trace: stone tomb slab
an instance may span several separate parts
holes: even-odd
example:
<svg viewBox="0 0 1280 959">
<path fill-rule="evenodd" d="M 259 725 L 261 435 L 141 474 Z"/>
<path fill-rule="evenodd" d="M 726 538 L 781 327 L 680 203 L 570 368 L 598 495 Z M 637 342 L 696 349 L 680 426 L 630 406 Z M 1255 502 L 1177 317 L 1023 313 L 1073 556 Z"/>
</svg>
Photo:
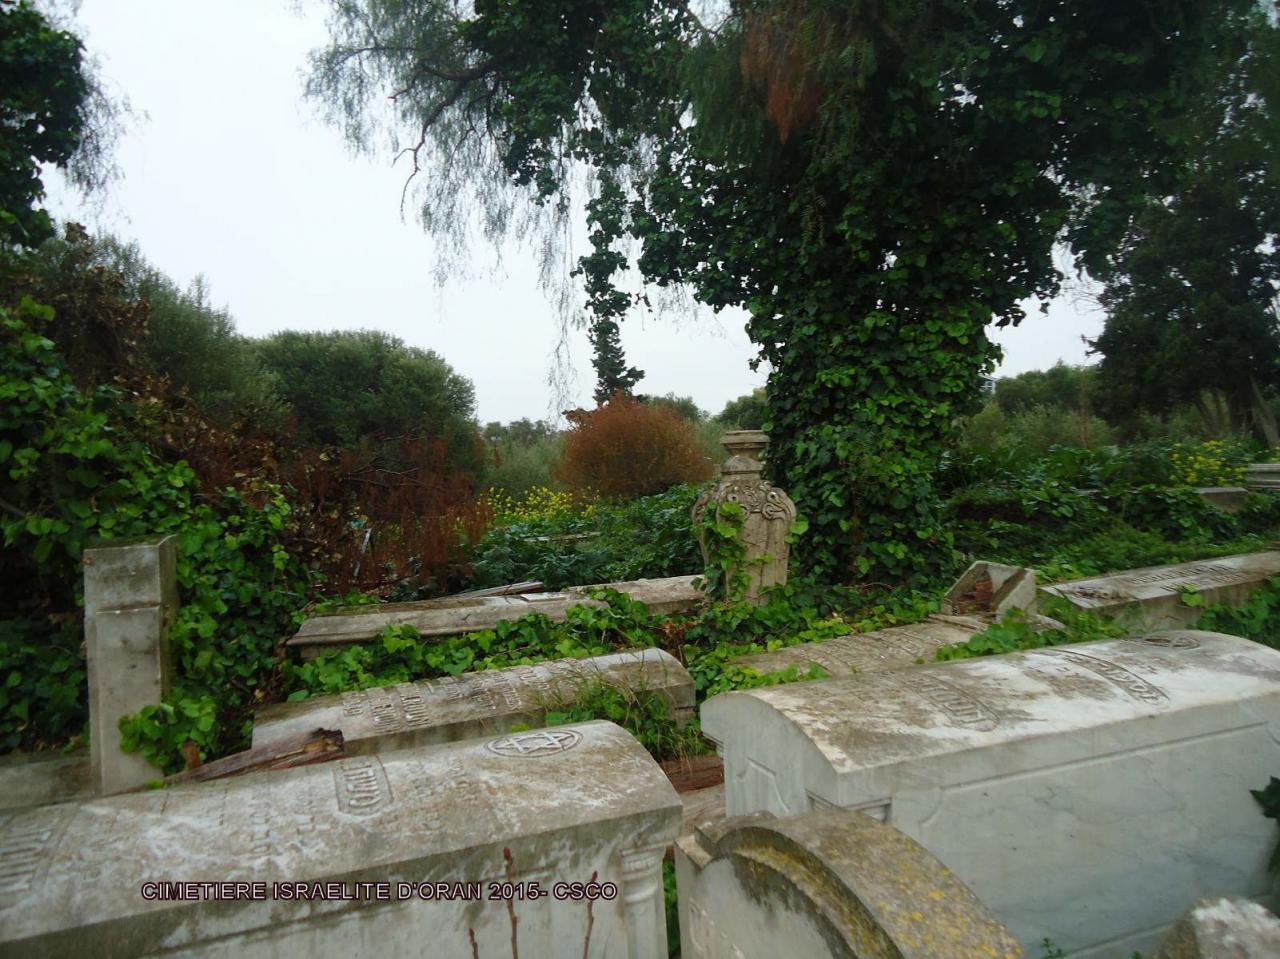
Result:
<svg viewBox="0 0 1280 959">
<path fill-rule="evenodd" d="M 344 760 L 283 771 L 0 815 L 0 957 L 87 956 L 103 959 L 143 956 L 273 959 L 284 956 L 463 959 L 514 954 L 513 937 L 521 955 L 655 958 L 667 955 L 660 859 L 681 828 L 681 803 L 660 768 L 632 736 L 611 723 L 598 722 Z M 616 897 L 574 901 L 554 897 L 491 899 L 493 882 L 533 883 L 549 894 L 556 882 L 590 882 L 614 883 Z M 246 886 L 196 889 L 147 884 L 243 882 Z M 445 897 L 422 898 L 422 883 L 447 883 Z M 301 891 L 328 897 L 298 899 Z M 196 899 L 166 898 L 185 891 Z"/>
<path fill-rule="evenodd" d="M 1033 953 L 1046 936 L 1075 959 L 1126 959 L 1135 949 L 1148 954 L 1189 903 L 1209 893 L 1266 898 L 1274 888 L 1266 870 L 1276 831 L 1250 794 L 1280 767 L 1280 652 L 1243 639 L 1214 633 L 1183 631 L 916 667 L 906 670 L 722 694 L 702 704 L 703 732 L 717 742 L 725 760 L 726 810 L 730 817 L 761 810 L 789 817 L 829 805 L 862 811 L 909 834 L 953 870 Z"/>
<path fill-rule="evenodd" d="M 507 731 L 518 725 L 542 725 L 546 711 L 572 702 L 584 688 L 599 683 L 665 698 L 674 718 L 683 723 L 692 717 L 695 694 L 693 679 L 680 663 L 662 650 L 648 649 L 585 659 L 568 659 L 384 687 L 297 702 L 276 704 L 259 709 L 254 721 L 253 747 L 265 747 L 321 728 L 342 731 L 347 754 L 364 754 L 412 746 L 473 738 Z"/>
<path fill-rule="evenodd" d="M 312 659 L 334 648 L 375 641 L 387 625 L 410 624 L 424 637 L 455 635 L 492 628 L 499 622 L 513 620 L 532 613 L 542 613 L 557 622 L 563 621 L 570 607 L 582 605 L 602 607 L 606 604 L 589 596 L 589 591 L 600 588 L 615 589 L 646 605 L 651 613 L 664 614 L 693 609 L 705 600 L 705 593 L 693 586 L 694 576 L 673 577 L 571 587 L 564 591 L 481 597 L 451 597 L 410 603 L 382 604 L 345 608 L 306 620 L 286 645 L 298 651 L 304 659 Z"/>
<path fill-rule="evenodd" d="M 948 622 L 930 621 L 837 638 L 818 643 L 805 643 L 771 652 L 741 657 L 732 661 L 737 665 L 750 667 L 762 673 L 778 671 L 794 666 L 806 673 L 814 664 L 833 676 L 898 669 L 932 660 L 941 646 L 963 643 L 987 627 L 985 623 L 974 620 Z"/>
<path fill-rule="evenodd" d="M 1266 551 L 1256 553 L 1228 556 L 1174 565 L 1135 569 L 1107 576 L 1079 580 L 1043 587 L 1041 592 L 1062 597 L 1078 608 L 1114 617 L 1140 630 L 1176 628 L 1195 624 L 1202 612 L 1201 608 L 1188 606 L 1182 602 L 1182 590 L 1192 586 L 1204 597 L 1206 604 L 1223 603 L 1235 606 L 1242 605 L 1253 591 L 1280 574 L 1280 551 Z"/>
<path fill-rule="evenodd" d="M 1255 463 L 1246 466 L 1246 477 L 1245 484 L 1248 489 L 1255 490 L 1280 490 L 1280 463 Z"/>
</svg>

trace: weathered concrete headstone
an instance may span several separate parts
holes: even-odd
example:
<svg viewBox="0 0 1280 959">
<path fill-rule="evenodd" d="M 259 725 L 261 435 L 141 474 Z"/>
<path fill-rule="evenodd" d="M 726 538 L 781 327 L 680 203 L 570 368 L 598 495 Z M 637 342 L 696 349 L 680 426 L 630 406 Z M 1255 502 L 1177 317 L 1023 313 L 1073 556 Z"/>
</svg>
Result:
<svg viewBox="0 0 1280 959">
<path fill-rule="evenodd" d="M 679 839 L 675 850 L 683 959 L 773 959 L 778 956 L 829 957 L 836 959 L 1015 959 L 1024 955 L 1014 938 L 963 883 L 926 850 L 899 831 L 858 813 L 845 810 L 822 810 L 784 821 L 764 814 L 718 822 Z"/>
<path fill-rule="evenodd" d="M 254 719 L 253 748 L 265 747 L 320 728 L 341 731 L 346 753 L 354 755 L 477 737 L 507 731 L 518 725 L 541 725 L 547 711 L 570 705 L 581 692 L 599 683 L 665 699 L 672 716 L 682 723 L 692 717 L 695 695 L 693 679 L 680 663 L 662 650 L 648 649 L 585 659 L 566 659 L 346 693 L 299 702 L 275 704 L 261 708 Z"/>
<path fill-rule="evenodd" d="M 815 665 L 833 677 L 865 672 L 875 672 L 902 668 L 932 661 L 941 646 L 963 643 L 986 627 L 978 621 L 965 625 L 955 622 L 926 621 L 915 625 L 892 627 L 868 633 L 856 634 L 816 643 L 805 643 L 770 652 L 739 657 L 732 661 L 737 665 L 750 667 L 762 673 L 779 671 L 794 666 L 804 673 Z"/>
<path fill-rule="evenodd" d="M 1229 513 L 1239 512 L 1247 503 L 1249 492 L 1245 487 L 1202 487 L 1195 490 L 1206 502 L 1215 507 Z"/>
<path fill-rule="evenodd" d="M 604 587 L 613 588 L 644 604 L 655 615 L 694 609 L 706 600 L 705 593 L 693 586 L 694 576 L 683 576 L 571 587 L 565 591 L 480 597 L 452 597 L 418 602 L 350 607 L 308 619 L 287 643 L 288 648 L 297 650 L 304 659 L 312 659 L 334 648 L 375 641 L 387 625 L 410 624 L 424 637 L 455 635 L 492 628 L 499 622 L 513 620 L 532 613 L 542 613 L 555 622 L 562 622 L 571 606 L 603 607 L 607 604 L 589 597 L 589 591 Z"/>
<path fill-rule="evenodd" d="M 158 539 L 111 542 L 84 552 L 84 593 L 91 759 L 95 789 L 103 795 L 124 791 L 157 778 L 157 771 L 141 757 L 121 752 L 118 721 L 145 706 L 160 703 L 168 691 L 170 672 L 168 633 L 178 610 L 176 571 L 177 536 L 168 536 Z"/>
<path fill-rule="evenodd" d="M 1280 576 L 1280 551 L 1266 551 L 1256 553 L 1228 556 L 1173 565 L 1130 570 L 1115 574 L 1042 587 L 1040 592 L 1062 597 L 1078 608 L 1115 618 L 1139 631 L 1192 626 L 1202 614 L 1202 608 L 1189 606 L 1182 602 L 1183 590 L 1194 589 L 1203 599 L 1205 604 L 1224 603 L 1234 606 L 1242 605 L 1254 590 L 1263 586 L 1273 577 Z"/>
<path fill-rule="evenodd" d="M 0 956 L 189 957 L 436 957 L 447 959 L 517 955 L 655 958 L 666 955 L 661 858 L 680 827 L 681 803 L 660 768 L 632 737 L 612 724 L 600 722 L 389 753 L 77 804 L 43 807 L 0 818 Z"/>
<path fill-rule="evenodd" d="M 1245 899 L 1222 897 L 1209 897 L 1198 902 L 1177 922 L 1152 959 L 1273 959 L 1280 956 L 1280 922 L 1274 914 L 1258 903 Z"/>
<path fill-rule="evenodd" d="M 727 502 L 739 505 L 746 514 L 741 534 L 746 547 L 746 572 L 748 583 L 744 596 L 746 602 L 762 602 L 762 592 L 769 587 L 786 584 L 789 555 L 788 535 L 796 518 L 796 507 L 787 494 L 763 478 L 763 465 L 758 458 L 768 444 L 768 436 L 761 431 L 729 431 L 722 436 L 721 444 L 731 455 L 721 467 L 719 481 L 699 497 L 692 510 L 695 528 L 706 510 L 714 512 Z M 710 561 L 704 537 L 699 532 L 699 541 L 705 563 Z"/>
<path fill-rule="evenodd" d="M 1245 486 L 1252 490 L 1275 490 L 1280 489 L 1280 463 L 1255 463 L 1246 466 L 1246 475 Z"/>
<path fill-rule="evenodd" d="M 941 612 L 950 615 L 977 615 L 998 619 L 1013 610 L 1022 610 L 1030 614 L 1035 613 L 1037 606 L 1035 570 L 979 560 L 973 563 L 944 596 L 941 603 Z"/>
<path fill-rule="evenodd" d="M 1249 794 L 1280 766 L 1280 652 L 1237 637 L 1184 631 L 915 667 L 911 669 L 722 694 L 702 704 L 702 731 L 718 744 L 725 761 L 726 813 L 733 816 L 761 810 L 788 817 L 826 806 L 860 810 L 899 828 L 947 864 L 1030 950 L 1047 936 L 1073 957 L 1119 957 L 1150 949 L 1191 900 L 1210 893 L 1263 897 L 1273 889 L 1266 867 L 1275 829 Z"/>
</svg>

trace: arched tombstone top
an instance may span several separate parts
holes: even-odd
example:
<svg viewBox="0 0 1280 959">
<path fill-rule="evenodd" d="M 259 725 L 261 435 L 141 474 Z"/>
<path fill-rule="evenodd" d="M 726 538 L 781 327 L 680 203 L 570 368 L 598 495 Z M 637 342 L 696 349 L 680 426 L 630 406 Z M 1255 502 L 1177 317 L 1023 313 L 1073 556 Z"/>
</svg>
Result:
<svg viewBox="0 0 1280 959">
<path fill-rule="evenodd" d="M 677 877 L 681 914 L 682 954 L 690 959 L 718 956 L 752 959 L 782 955 L 827 955 L 841 959 L 1014 959 L 1024 954 L 1011 934 L 948 868 L 908 836 L 863 814 L 846 810 L 826 809 L 783 821 L 764 813 L 722 821 L 677 841 Z"/>
</svg>

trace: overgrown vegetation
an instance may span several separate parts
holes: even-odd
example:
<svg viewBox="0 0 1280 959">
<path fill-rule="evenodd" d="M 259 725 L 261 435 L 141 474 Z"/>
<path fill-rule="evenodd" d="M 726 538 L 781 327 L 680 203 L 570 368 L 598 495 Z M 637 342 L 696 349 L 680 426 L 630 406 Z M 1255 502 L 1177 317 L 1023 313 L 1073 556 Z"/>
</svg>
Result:
<svg viewBox="0 0 1280 959">
<path fill-rule="evenodd" d="M 338 97 L 359 68 L 405 85 L 396 107 L 461 154 L 436 185 L 479 171 L 496 190 L 512 179 L 556 214 L 570 156 L 596 167 L 600 192 L 589 204 L 593 249 L 581 262 L 608 398 L 560 431 L 546 422 L 475 425 L 471 387 L 439 357 L 378 333 L 281 333 L 263 342 L 242 338 L 199 280 L 184 290 L 148 265 L 138 250 L 75 228 L 35 249 L 52 225 L 39 209 L 38 162 L 66 163 L 83 138 L 85 83 L 76 38 L 48 27 L 27 3 L 3 2 L 2 67 L 28 42 L 37 69 L 0 99 L 6 118 L 0 293 L 0 575 L 14 597 L 0 623 L 0 748 L 63 746 L 84 734 L 80 554 L 100 538 L 177 533 L 182 610 L 171 637 L 178 669 L 173 696 L 124 721 L 127 743 L 167 771 L 179 767 L 186 742 L 209 758 L 244 746 L 254 705 L 394 682 L 656 645 L 683 659 L 700 694 L 820 676 L 793 668 L 766 676 L 733 663 L 738 656 L 924 618 L 948 579 L 976 557 L 1036 566 L 1041 582 L 1263 547 L 1280 530 L 1280 499 L 1257 494 L 1235 515 L 1210 506 L 1193 487 L 1234 483 L 1259 448 L 1211 429 L 1214 383 L 1203 381 L 1158 426 L 1100 419 L 1099 374 L 1062 367 L 1004 382 L 958 443 L 953 431 L 995 355 L 982 327 L 1019 319 L 1018 300 L 1057 289 L 1048 250 L 1066 226 L 1077 251 L 1115 257 L 1109 279 L 1137 289 L 1154 261 L 1128 255 L 1141 238 L 1186 227 L 1166 220 L 1204 205 L 1182 157 L 1167 169 L 1149 131 L 1173 145 L 1178 110 L 1213 107 L 1193 90 L 1240 89 L 1222 76 L 1265 30 L 1239 2 L 1082 5 L 1058 17 L 1046 6 L 777 4 L 734 6 L 720 30 L 705 32 L 686 7 L 638 5 L 527 19 L 518 4 L 457 11 L 370 0 L 342 8 L 334 60 L 321 61 L 316 90 Z M 550 587 L 703 572 L 715 600 L 697 614 L 658 618 L 617 592 L 555 624 L 536 615 L 470 635 L 425 641 L 406 626 L 390 626 L 377 643 L 292 663 L 280 647 L 302 618 L 325 605 L 427 596 L 536 578 Z M 614 287 L 626 235 L 640 242 L 639 272 L 657 284 L 690 283 L 704 304 L 747 306 L 771 383 L 709 421 L 688 397 L 634 397 L 616 326 L 634 303 Z M 733 508 L 707 518 L 714 562 L 703 569 L 689 511 L 716 458 L 710 439 L 727 425 L 770 428 L 771 466 L 810 523 L 789 583 L 758 606 L 736 603 L 742 552 Z M 659 756 L 699 747 L 649 702 L 600 689 L 553 712 L 552 722 L 604 715 L 626 724 Z M 1037 632 L 1013 618 L 944 655 L 955 658 L 1112 635 L 1115 627 L 1058 609 L 1066 630 Z M 1241 610 L 1206 609 L 1202 623 L 1275 643 L 1277 590 L 1264 590 Z M 1261 276 L 1275 258 L 1229 243 L 1247 284 L 1226 319 L 1257 326 Z M 346 57 L 344 23 L 420 44 L 408 60 Z M 1254 386 L 1223 401 L 1233 428 L 1263 423 Z M 458 123 L 464 99 L 507 138 L 476 143 Z M 1174 417 L 1203 406 L 1206 443 L 1185 434 Z M 1265 169 L 1249 184 L 1253 214 L 1269 203 Z M 1155 184 L 1177 191 L 1161 210 L 1144 206 Z M 1190 265 L 1224 280 L 1202 249 Z"/>
</svg>

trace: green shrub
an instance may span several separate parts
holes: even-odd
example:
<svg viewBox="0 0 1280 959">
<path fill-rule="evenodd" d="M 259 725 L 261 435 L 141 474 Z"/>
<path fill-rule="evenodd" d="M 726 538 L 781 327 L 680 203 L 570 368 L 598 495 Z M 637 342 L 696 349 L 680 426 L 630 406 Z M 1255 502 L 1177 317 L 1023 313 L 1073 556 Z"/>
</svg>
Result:
<svg viewBox="0 0 1280 959">
<path fill-rule="evenodd" d="M 600 503 L 578 512 L 559 511 L 544 518 L 536 518 L 492 530 L 479 543 L 472 558 L 473 581 L 477 588 L 527 580 L 540 580 L 553 590 L 571 585 L 671 576 L 698 573 L 702 564 L 693 533 L 690 512 L 699 488 L 679 485 L 663 493 L 617 504 Z"/>
<path fill-rule="evenodd" d="M 489 444 L 489 463 L 485 474 L 487 487 L 513 497 L 522 497 L 536 489 L 561 487 L 555 476 L 564 456 L 564 439 L 557 434 L 537 438 L 527 443 Z"/>
</svg>

